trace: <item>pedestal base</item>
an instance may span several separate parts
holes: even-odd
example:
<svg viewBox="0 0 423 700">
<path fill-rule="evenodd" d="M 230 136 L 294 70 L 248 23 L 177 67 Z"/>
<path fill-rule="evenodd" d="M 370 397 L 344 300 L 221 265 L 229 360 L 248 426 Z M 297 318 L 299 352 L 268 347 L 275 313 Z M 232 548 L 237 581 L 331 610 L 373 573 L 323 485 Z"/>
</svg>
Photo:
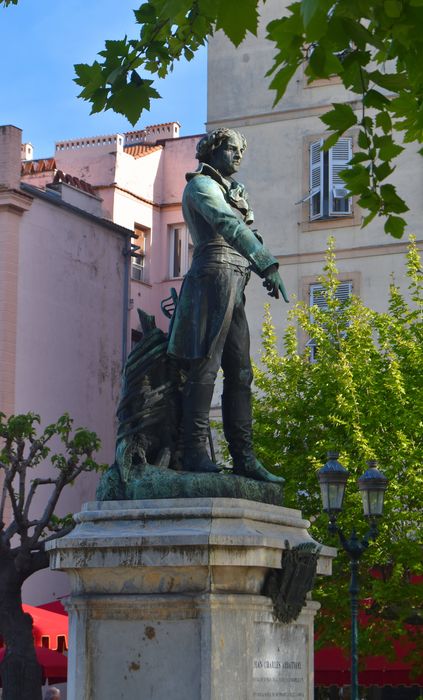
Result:
<svg viewBox="0 0 423 700">
<path fill-rule="evenodd" d="M 299 700 L 313 700 L 313 617 L 318 606 L 309 600 L 295 623 L 284 624 L 274 621 L 272 601 L 261 594 L 265 578 L 271 568 L 281 568 L 282 552 L 288 540 L 291 547 L 312 540 L 307 532 L 308 524 L 296 510 L 233 499 L 162 500 L 88 504 L 76 518 L 78 525 L 70 535 L 50 544 L 52 568 L 68 571 L 72 581 L 72 595 L 69 603 L 70 627 L 68 700 L 112 700 L 131 697 L 158 700 L 255 700 L 261 698 L 295 698 Z M 319 564 L 320 572 L 328 574 L 334 549 L 322 548 Z"/>
</svg>

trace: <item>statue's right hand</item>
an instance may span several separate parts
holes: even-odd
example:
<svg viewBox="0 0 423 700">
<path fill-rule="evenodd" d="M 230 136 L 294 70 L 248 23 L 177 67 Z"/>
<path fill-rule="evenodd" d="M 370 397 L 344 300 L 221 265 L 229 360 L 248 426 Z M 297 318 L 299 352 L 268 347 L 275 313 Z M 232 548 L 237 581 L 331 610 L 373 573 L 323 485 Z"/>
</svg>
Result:
<svg viewBox="0 0 423 700">
<path fill-rule="evenodd" d="M 289 301 L 285 287 L 277 267 L 276 266 L 272 266 L 265 271 L 265 278 L 263 282 L 263 285 L 268 291 L 269 296 L 279 298 L 279 294 L 281 294 L 287 304 Z"/>
</svg>

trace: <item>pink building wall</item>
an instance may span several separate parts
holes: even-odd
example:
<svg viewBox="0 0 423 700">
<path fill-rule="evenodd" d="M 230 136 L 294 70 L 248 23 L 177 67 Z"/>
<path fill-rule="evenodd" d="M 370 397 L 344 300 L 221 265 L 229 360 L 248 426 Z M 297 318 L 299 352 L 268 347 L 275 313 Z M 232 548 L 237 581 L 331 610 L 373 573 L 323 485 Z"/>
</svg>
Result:
<svg viewBox="0 0 423 700">
<path fill-rule="evenodd" d="M 75 427 L 82 425 L 98 433 L 103 443 L 97 460 L 110 464 L 114 459 L 115 413 L 120 391 L 120 374 L 124 339 L 129 351 L 132 330 L 139 330 L 137 306 L 155 315 L 158 325 L 167 330 L 168 322 L 160 311 L 160 301 L 169 295 L 170 287 L 181 288 L 182 276 L 174 280 L 170 274 L 170 228 L 178 224 L 183 227 L 181 204 L 186 172 L 196 168 L 195 149 L 198 136 L 179 138 L 179 124 L 172 123 L 148 128 L 142 131 L 58 143 L 53 158 L 25 162 L 20 179 L 21 133 L 15 127 L 0 128 L 0 194 L 0 261 L 8 258 L 7 276 L 0 266 L 0 336 L 3 340 L 3 364 L 8 370 L 7 398 L 0 385 L 0 409 L 15 413 L 33 411 L 41 415 L 43 425 L 54 422 L 65 410 L 75 419 Z M 69 590 L 66 577 L 43 570 L 25 584 L 24 600 L 37 605 L 64 594 Z M 79 510 L 82 503 L 93 499 L 98 479 L 97 475 L 83 475 L 61 498 L 58 509 L 60 515 Z M 144 281 L 130 279 L 130 236 L 137 225 L 151 232 L 146 253 L 146 276 Z M 46 496 L 41 494 L 33 509 L 35 515 Z M 6 297 L 8 312 L 6 319 L 2 302 Z M 48 472 L 48 463 L 40 469 Z"/>
<path fill-rule="evenodd" d="M 119 396 L 124 322 L 127 318 L 128 288 L 125 294 L 125 267 L 129 262 L 124 254 L 131 232 L 102 217 L 102 199 L 63 182 L 46 189 L 20 182 L 20 130 L 13 127 L 0 127 L 0 286 L 0 409 L 9 414 L 31 411 L 40 414 L 43 428 L 67 411 L 74 420 L 74 427 L 85 426 L 99 435 L 103 446 L 96 457 L 99 462 L 110 464 L 114 458 L 115 412 Z M 44 571 L 28 579 L 23 592 L 25 602 L 39 605 L 68 591 L 67 577 Z M 79 510 L 83 502 L 94 499 L 98 479 L 97 474 L 82 474 L 73 487 L 67 487 L 58 503 L 57 514 L 62 515 Z M 48 485 L 33 503 L 32 514 L 35 518 L 48 496 Z M 47 461 L 37 468 L 37 476 L 47 475 L 51 468 Z M 44 181 L 52 181 L 54 173 L 42 174 Z M 41 177 L 33 175 L 25 179 L 40 182 Z"/>
<path fill-rule="evenodd" d="M 195 149 L 199 136 L 179 137 L 179 124 L 174 123 L 157 125 L 138 132 L 132 132 L 59 142 L 54 153 L 56 167 L 89 183 L 101 198 L 103 215 L 118 224 L 133 230 L 137 224 L 150 230 L 149 250 L 146 259 L 146 279 L 142 281 L 131 279 L 129 314 L 129 330 L 140 330 L 136 308 L 140 307 L 156 317 L 157 324 L 165 331 L 169 323 L 160 310 L 160 301 L 168 296 L 171 286 L 180 289 L 182 278 L 171 279 L 169 274 L 170 244 L 169 230 L 172 225 L 183 224 L 181 204 L 186 172 L 196 169 Z M 128 337 L 128 347 L 130 347 L 130 331 Z M 25 181 L 34 181 L 26 177 Z"/>
</svg>

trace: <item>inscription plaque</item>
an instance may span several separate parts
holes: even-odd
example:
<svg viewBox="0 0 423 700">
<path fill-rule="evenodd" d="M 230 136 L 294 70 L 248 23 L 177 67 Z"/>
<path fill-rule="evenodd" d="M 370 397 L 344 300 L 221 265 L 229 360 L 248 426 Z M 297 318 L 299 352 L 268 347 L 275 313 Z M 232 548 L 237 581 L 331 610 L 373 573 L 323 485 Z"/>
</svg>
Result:
<svg viewBox="0 0 423 700">
<path fill-rule="evenodd" d="M 254 654 L 252 660 L 252 682 L 249 700 L 271 699 L 298 700 L 308 700 L 308 672 L 307 631 L 304 626 L 298 625 L 264 623 L 260 622 L 255 624 Z"/>
</svg>

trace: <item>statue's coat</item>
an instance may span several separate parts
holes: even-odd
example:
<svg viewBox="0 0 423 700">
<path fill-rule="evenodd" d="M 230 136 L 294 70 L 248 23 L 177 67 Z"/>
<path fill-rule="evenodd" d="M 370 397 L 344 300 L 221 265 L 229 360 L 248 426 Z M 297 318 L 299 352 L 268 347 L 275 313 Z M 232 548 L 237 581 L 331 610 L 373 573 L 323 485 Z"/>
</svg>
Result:
<svg viewBox="0 0 423 700">
<path fill-rule="evenodd" d="M 246 223 L 252 223 L 253 218 L 245 191 L 241 184 L 224 178 L 209 165 L 202 164 L 197 172 L 188 174 L 182 202 L 184 218 L 189 229 L 194 246 L 193 262 L 184 280 L 169 342 L 168 353 L 175 357 L 192 360 L 212 356 L 215 341 L 225 323 L 229 324 L 239 287 L 233 278 L 249 268 L 261 276 L 264 271 L 272 265 L 279 264 Z"/>
</svg>

